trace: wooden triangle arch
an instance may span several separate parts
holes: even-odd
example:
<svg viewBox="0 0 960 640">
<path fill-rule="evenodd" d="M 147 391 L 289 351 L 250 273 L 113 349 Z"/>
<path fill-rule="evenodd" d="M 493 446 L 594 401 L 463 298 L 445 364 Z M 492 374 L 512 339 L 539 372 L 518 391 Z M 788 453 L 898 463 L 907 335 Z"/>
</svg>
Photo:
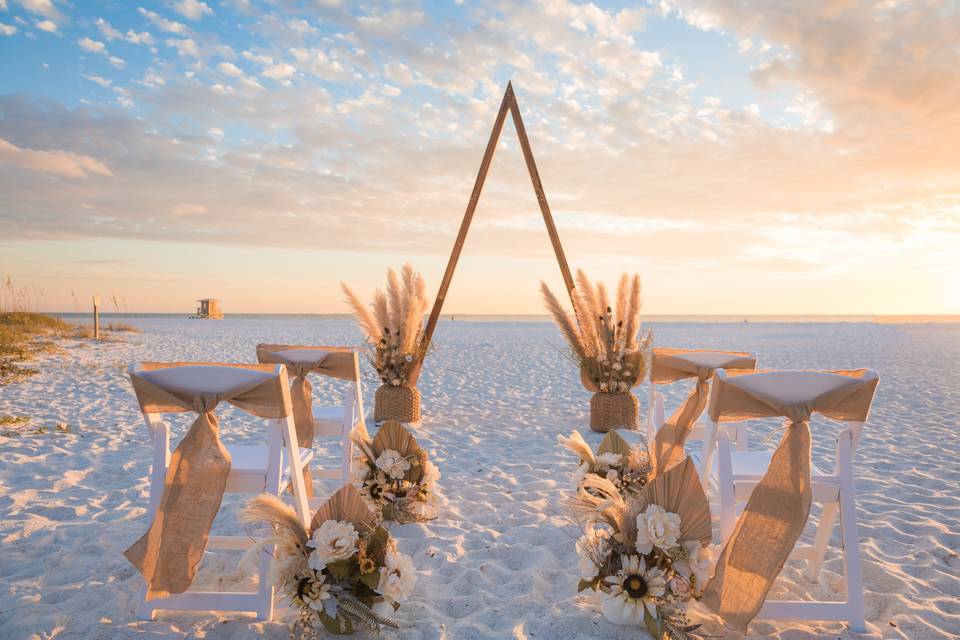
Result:
<svg viewBox="0 0 960 640">
<path fill-rule="evenodd" d="M 511 113 L 522 151 L 537 199 L 568 294 L 572 299 L 575 286 L 543 188 L 523 123 L 512 85 L 509 81 L 486 148 L 466 210 L 421 341 L 416 367 L 418 377 L 420 367 L 426 354 L 442 309 L 446 294 L 456 267 L 498 142 L 500 137 L 507 113 Z"/>
</svg>

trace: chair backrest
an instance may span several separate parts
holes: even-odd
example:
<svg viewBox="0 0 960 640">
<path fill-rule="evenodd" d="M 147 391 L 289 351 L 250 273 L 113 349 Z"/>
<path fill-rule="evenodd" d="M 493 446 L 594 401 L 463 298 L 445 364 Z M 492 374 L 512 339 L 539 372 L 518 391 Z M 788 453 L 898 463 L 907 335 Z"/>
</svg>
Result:
<svg viewBox="0 0 960 640">
<path fill-rule="evenodd" d="M 130 365 L 128 369 L 141 410 L 145 415 L 169 413 L 212 411 L 220 402 L 225 401 L 254 416 L 278 419 L 289 415 L 291 405 L 287 375 L 283 367 L 278 365 L 216 363 L 202 362 L 176 362 L 172 363 L 138 362 Z"/>
<path fill-rule="evenodd" d="M 648 415 L 648 439 L 652 442 L 657 430 L 665 421 L 665 415 L 663 395 L 656 386 L 698 377 L 699 370 L 706 369 L 713 371 L 729 369 L 744 370 L 755 370 L 757 366 L 757 358 L 755 353 L 698 349 L 687 349 L 659 347 L 652 350 L 650 381 L 650 399 Z"/>
<path fill-rule="evenodd" d="M 795 418 L 816 413 L 844 423 L 851 429 L 853 446 L 857 445 L 862 427 L 867 421 L 879 376 L 876 372 L 868 369 L 827 371 L 803 370 L 765 371 L 734 374 L 717 370 L 713 381 L 708 409 L 711 420 L 716 423 L 742 420 L 749 418 L 778 417 Z"/>
<path fill-rule="evenodd" d="M 344 394 L 343 404 L 344 412 L 344 423 L 351 427 L 359 420 L 363 420 L 363 405 L 358 354 L 356 348 L 337 346 L 259 344 L 256 349 L 259 362 L 281 364 L 288 368 L 291 376 L 305 376 L 312 373 L 349 382 L 352 386 Z"/>
</svg>

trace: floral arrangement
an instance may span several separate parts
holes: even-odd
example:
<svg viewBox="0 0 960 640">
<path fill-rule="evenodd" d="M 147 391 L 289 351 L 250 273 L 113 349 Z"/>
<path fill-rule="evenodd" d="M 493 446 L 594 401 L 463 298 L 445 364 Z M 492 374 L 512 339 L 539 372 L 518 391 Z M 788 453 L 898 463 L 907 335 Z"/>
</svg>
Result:
<svg viewBox="0 0 960 640">
<path fill-rule="evenodd" d="M 644 625 L 653 638 L 691 638 L 698 625 L 690 625 L 685 612 L 686 603 L 701 596 L 711 570 L 709 544 L 711 536 L 709 507 L 692 461 L 688 458 L 650 482 L 635 498 L 626 502 L 613 483 L 599 476 L 589 475 L 584 482 L 585 487 L 595 492 L 581 491 L 569 503 L 583 530 L 576 544 L 580 576 L 579 591 L 591 589 L 600 593 L 604 616 L 613 623 L 624 625 Z"/>
<path fill-rule="evenodd" d="M 368 356 L 384 385 L 396 387 L 415 384 L 419 371 L 418 355 L 421 347 L 423 317 L 429 305 L 422 276 L 406 263 L 399 274 L 392 268 L 387 271 L 388 281 L 386 293 L 377 288 L 372 305 L 372 314 L 345 282 L 341 287 L 359 325 L 366 337 Z"/>
<path fill-rule="evenodd" d="M 248 556 L 269 545 L 275 545 L 274 560 L 271 566 L 270 578 L 285 602 L 296 610 L 297 616 L 291 630 L 291 639 L 304 640 L 316 638 L 324 630 L 335 635 L 350 635 L 358 625 L 377 632 L 383 627 L 400 628 L 390 616 L 413 592 L 416 576 L 412 560 L 399 552 L 387 529 L 380 525 L 355 488 L 347 483 L 339 490 L 315 513 L 309 529 L 305 528 L 293 510 L 278 497 L 266 494 L 250 499 L 242 514 L 245 521 L 272 524 L 274 534 L 248 552 Z"/>
<path fill-rule="evenodd" d="M 606 287 L 601 283 L 593 285 L 582 270 L 577 271 L 577 286 L 571 297 L 575 316 L 570 315 L 545 283 L 541 282 L 541 290 L 545 304 L 568 343 L 574 359 L 580 367 L 584 384 L 591 390 L 606 393 L 626 392 L 643 381 L 647 373 L 651 336 L 650 332 L 640 332 L 641 284 L 638 274 L 630 277 L 626 273 L 621 276 L 613 305 L 609 302 Z"/>
<path fill-rule="evenodd" d="M 421 448 L 412 435 L 398 421 L 386 421 L 371 441 L 365 431 L 357 431 L 352 435 L 361 459 L 353 465 L 353 480 L 367 504 L 385 519 L 403 523 L 431 519 L 435 511 L 437 484 L 441 474 L 436 466 L 429 461 L 425 450 Z"/>
<path fill-rule="evenodd" d="M 595 454 L 578 431 L 574 430 L 568 436 L 558 435 L 558 442 L 578 456 L 580 463 L 574 474 L 574 483 L 576 488 L 591 491 L 596 495 L 596 491 L 584 486 L 585 479 L 591 475 L 603 478 L 610 482 L 622 496 L 631 497 L 637 494 L 647 484 L 652 471 L 652 464 L 646 448 L 641 446 L 632 447 L 615 431 L 607 432 Z"/>
</svg>

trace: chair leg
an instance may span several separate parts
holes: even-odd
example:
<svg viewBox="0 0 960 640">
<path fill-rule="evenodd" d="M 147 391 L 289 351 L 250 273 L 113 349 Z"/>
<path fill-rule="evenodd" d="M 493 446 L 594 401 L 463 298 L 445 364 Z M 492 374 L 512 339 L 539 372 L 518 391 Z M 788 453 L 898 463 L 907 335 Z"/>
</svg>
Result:
<svg viewBox="0 0 960 640">
<path fill-rule="evenodd" d="M 838 445 L 837 465 L 840 477 L 840 491 L 839 502 L 843 564 L 850 615 L 849 621 L 851 629 L 856 632 L 866 632 L 862 579 L 859 555 L 859 540 L 852 470 L 852 433 L 847 429 L 839 435 Z"/>
<path fill-rule="evenodd" d="M 831 502 L 823 505 L 814 541 L 812 554 L 808 561 L 806 575 L 809 580 L 817 582 L 820 571 L 839 510 L 839 502 Z"/>
<path fill-rule="evenodd" d="M 736 509 L 735 490 L 732 467 L 732 460 L 729 437 L 726 433 L 721 433 L 718 440 L 717 455 L 717 471 L 718 497 L 720 516 L 720 530 L 721 542 L 725 542 L 732 534 L 736 524 Z"/>
<path fill-rule="evenodd" d="M 274 547 L 272 544 L 270 547 L 261 551 L 261 554 L 258 581 L 259 579 L 257 598 L 258 602 L 257 617 L 260 620 L 272 620 L 274 612 L 274 594 L 275 590 L 274 586 L 269 579 L 269 573 Z"/>
<path fill-rule="evenodd" d="M 311 516 L 304 484 L 303 468 L 301 464 L 300 451 L 292 415 L 284 419 L 280 419 L 283 441 L 289 457 L 290 481 L 293 493 L 294 508 L 306 528 L 309 524 Z"/>
<path fill-rule="evenodd" d="M 352 425 L 343 424 L 342 451 L 342 461 L 341 486 L 350 482 L 352 458 L 352 441 L 351 439 Z"/>
</svg>

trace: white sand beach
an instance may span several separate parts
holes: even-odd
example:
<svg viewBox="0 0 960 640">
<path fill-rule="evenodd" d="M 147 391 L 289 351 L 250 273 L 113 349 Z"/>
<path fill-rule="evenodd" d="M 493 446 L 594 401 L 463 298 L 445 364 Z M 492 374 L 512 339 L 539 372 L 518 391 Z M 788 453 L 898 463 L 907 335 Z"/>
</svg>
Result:
<svg viewBox="0 0 960 640">
<path fill-rule="evenodd" d="M 571 490 L 572 458 L 555 437 L 577 427 L 594 446 L 601 438 L 587 428 L 588 398 L 571 363 L 562 356 L 561 336 L 549 322 L 441 322 L 421 380 L 425 419 L 415 432 L 442 472 L 443 505 L 434 522 L 391 527 L 402 551 L 412 556 L 419 571 L 417 594 L 400 612 L 402 631 L 385 631 L 381 637 L 419 640 L 636 638 L 638 631 L 606 623 L 589 595 L 577 595 L 576 530 L 564 516 L 561 501 Z M 157 621 L 141 621 L 134 616 L 141 579 L 120 553 L 144 532 L 150 447 L 125 371 L 128 362 L 191 360 L 250 362 L 256 343 L 357 344 L 361 339 L 350 319 L 303 316 L 230 316 L 219 323 L 158 316 L 127 319 L 144 331 L 110 343 L 65 342 L 60 353 L 41 358 L 42 374 L 0 389 L 0 414 L 30 415 L 32 426 L 51 426 L 50 432 L 0 438 L 0 638 L 287 638 L 288 629 L 281 621 L 263 622 L 239 615 L 161 613 Z M 882 374 L 873 412 L 854 459 L 869 635 L 852 634 L 842 623 L 754 622 L 750 638 L 960 638 L 960 324 L 795 323 L 666 323 L 653 325 L 655 345 L 749 350 L 759 354 L 761 366 L 777 368 L 869 367 Z M 836 598 L 842 584 L 839 553 L 832 548 L 818 585 L 808 582 L 797 567 L 789 564 L 774 588 L 775 596 Z M 196 586 L 249 580 L 235 571 L 237 554 L 213 554 L 205 561 Z M 225 442 L 255 441 L 263 436 L 253 422 L 223 407 L 222 434 Z M 815 461 L 831 464 L 835 426 L 821 420 L 813 423 Z M 715 637 L 734 637 L 699 606 L 691 617 Z M 777 425 L 764 422 L 752 432 L 757 444 Z M 672 387 L 667 400 L 675 404 L 687 391 L 683 382 Z M 317 401 L 334 393 L 333 386 L 316 382 Z M 231 517 L 221 517 L 214 530 L 238 527 Z M 369 376 L 364 391 L 370 409 L 375 380 Z M 176 421 L 175 435 L 182 435 L 189 418 Z M 647 386 L 636 389 L 645 412 Z M 55 432 L 53 424 L 68 423 L 69 433 Z"/>
</svg>

